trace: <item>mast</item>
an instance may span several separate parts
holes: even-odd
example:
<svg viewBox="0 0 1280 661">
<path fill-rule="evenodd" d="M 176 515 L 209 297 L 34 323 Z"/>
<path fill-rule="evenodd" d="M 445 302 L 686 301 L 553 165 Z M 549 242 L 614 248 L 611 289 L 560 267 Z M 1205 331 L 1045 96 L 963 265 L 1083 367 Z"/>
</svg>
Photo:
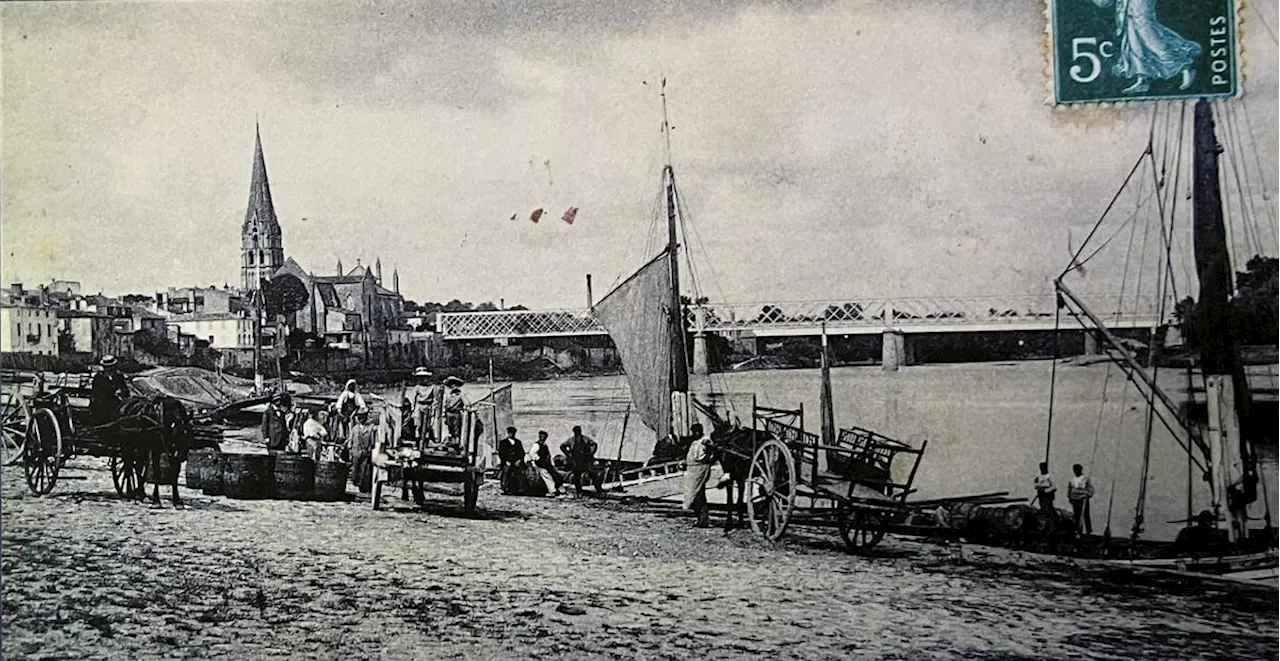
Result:
<svg viewBox="0 0 1280 661">
<path fill-rule="evenodd" d="M 1229 540 L 1236 543 L 1247 535 L 1247 507 L 1257 496 L 1249 443 L 1241 434 L 1239 408 L 1247 399 L 1246 384 L 1236 358 L 1236 349 L 1230 321 L 1231 273 L 1230 255 L 1222 209 L 1218 161 L 1221 148 L 1216 138 L 1212 110 L 1207 100 L 1201 99 L 1196 105 L 1194 118 L 1193 227 L 1195 262 L 1200 283 L 1199 320 L 1201 327 L 1201 368 L 1205 379 L 1207 418 L 1207 437 L 1211 458 L 1210 475 L 1214 513 L 1220 516 L 1225 513 Z"/>
<path fill-rule="evenodd" d="M 685 331 L 680 286 L 678 252 L 679 246 L 677 232 L 677 197 L 674 170 L 671 164 L 670 143 L 670 125 L 668 120 L 665 90 L 666 80 L 663 76 L 661 94 L 663 113 L 663 122 L 662 126 L 666 149 L 666 164 L 664 168 L 664 177 L 666 185 L 667 219 L 668 236 L 667 251 L 672 285 L 670 314 L 672 353 L 672 376 L 671 387 L 674 392 L 687 392 L 689 384 L 689 368 L 685 347 Z"/>
<path fill-rule="evenodd" d="M 835 430 L 829 360 L 828 355 L 828 339 L 824 323 L 822 327 L 821 340 L 821 391 L 820 395 L 821 433 L 821 444 L 829 446 L 835 446 Z"/>
</svg>

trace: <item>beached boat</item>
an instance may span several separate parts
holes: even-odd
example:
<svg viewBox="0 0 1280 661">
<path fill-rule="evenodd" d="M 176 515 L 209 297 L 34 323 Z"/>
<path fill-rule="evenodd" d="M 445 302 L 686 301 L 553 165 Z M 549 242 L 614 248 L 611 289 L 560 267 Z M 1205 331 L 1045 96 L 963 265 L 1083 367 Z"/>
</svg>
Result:
<svg viewBox="0 0 1280 661">
<path fill-rule="evenodd" d="M 1265 476 L 1259 474 L 1258 444 L 1275 441 L 1274 408 L 1257 409 L 1242 357 L 1231 302 L 1236 293 L 1228 228 L 1250 232 L 1246 189 L 1236 161 L 1244 158 L 1239 132 L 1227 131 L 1228 140 L 1220 143 L 1215 126 L 1215 108 L 1205 99 L 1195 104 L 1193 123 L 1192 221 L 1195 273 L 1199 281 L 1198 301 L 1193 306 L 1199 350 L 1185 367 L 1190 403 L 1181 406 L 1157 384 L 1157 367 L 1142 365 L 1124 340 L 1063 280 L 1083 266 L 1085 249 L 1102 250 L 1087 240 L 1074 254 L 1069 267 L 1055 282 L 1061 311 L 1073 317 L 1108 349 L 1107 355 L 1122 371 L 1146 402 L 1146 417 L 1143 467 L 1130 543 L 1138 540 L 1143 531 L 1153 427 L 1162 424 L 1187 454 L 1187 526 L 1174 544 L 1146 545 L 1142 556 L 1115 561 L 1136 569 L 1168 571 L 1277 585 L 1277 541 Z M 1151 140 L 1137 165 L 1150 165 L 1158 205 L 1163 257 L 1158 262 L 1156 282 L 1163 306 L 1172 283 L 1173 221 L 1179 190 L 1181 150 L 1165 150 L 1175 154 L 1172 173 L 1158 167 Z M 1235 176 L 1238 216 L 1233 224 L 1225 219 L 1218 154 L 1226 153 Z M 1208 485 L 1210 509 L 1194 514 L 1191 493 L 1198 473 Z M 1101 550 L 1108 554 L 1110 531 L 1109 519 Z M 1231 115 L 1223 101 L 1218 107 L 1230 125 Z M 1052 440 L 1052 400 L 1046 445 Z M 1184 127 L 1185 105 L 1175 122 Z M 1166 108 L 1166 121 L 1173 119 L 1174 107 Z M 1254 238 L 1251 248 L 1262 250 L 1262 243 Z M 1172 197 L 1169 209 L 1162 203 Z"/>
</svg>

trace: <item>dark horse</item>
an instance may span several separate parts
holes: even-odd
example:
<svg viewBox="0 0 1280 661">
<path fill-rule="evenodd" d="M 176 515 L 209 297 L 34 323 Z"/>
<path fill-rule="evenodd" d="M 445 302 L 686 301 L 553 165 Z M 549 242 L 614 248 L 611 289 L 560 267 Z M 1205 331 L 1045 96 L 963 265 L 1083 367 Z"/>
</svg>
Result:
<svg viewBox="0 0 1280 661">
<path fill-rule="evenodd" d="M 182 505 L 177 486 L 180 464 L 186 460 L 193 443 L 193 426 L 191 417 L 185 406 L 175 398 L 160 395 L 128 397 L 118 407 L 117 425 L 112 431 L 118 446 L 124 469 L 136 471 L 139 487 L 135 493 L 125 495 L 143 500 L 146 494 L 144 477 L 153 483 L 152 503 L 160 505 L 159 486 L 161 479 L 172 486 L 172 502 L 176 507 Z M 161 459 L 167 460 L 167 466 L 162 466 Z M 167 475 L 161 468 L 168 468 Z"/>
<path fill-rule="evenodd" d="M 735 428 L 728 425 L 717 424 L 710 437 L 711 443 L 718 451 L 720 463 L 728 479 L 723 484 L 726 494 L 727 515 L 725 529 L 735 528 L 734 514 L 738 514 L 739 525 L 745 516 L 745 484 L 750 471 L 752 457 L 759 445 L 773 437 L 767 433 L 748 428 Z M 733 496 L 735 483 L 737 487 L 737 499 Z"/>
</svg>

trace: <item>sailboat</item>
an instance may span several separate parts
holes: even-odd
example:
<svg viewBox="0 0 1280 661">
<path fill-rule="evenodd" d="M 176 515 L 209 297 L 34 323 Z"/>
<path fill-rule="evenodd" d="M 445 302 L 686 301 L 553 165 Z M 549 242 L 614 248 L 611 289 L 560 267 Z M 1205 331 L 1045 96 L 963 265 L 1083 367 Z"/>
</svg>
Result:
<svg viewBox="0 0 1280 661">
<path fill-rule="evenodd" d="M 669 163 L 670 143 L 664 80 L 663 85 L 663 132 L 667 142 L 668 163 L 663 167 L 662 176 L 666 207 L 667 242 L 661 251 L 592 306 L 592 313 L 612 338 L 625 371 L 635 413 L 659 440 L 679 438 L 689 433 L 692 412 L 689 391 L 689 364 L 680 283 L 679 244 L 677 231 L 680 200 L 673 166 Z"/>
<path fill-rule="evenodd" d="M 1259 475 L 1253 425 L 1241 425 L 1251 417 L 1253 400 L 1230 317 L 1233 289 L 1231 257 L 1220 179 L 1219 154 L 1224 150 L 1217 138 L 1213 107 L 1203 98 L 1195 104 L 1193 121 L 1192 226 L 1195 271 L 1199 279 L 1198 318 L 1199 355 L 1195 356 L 1204 395 L 1205 418 L 1193 419 L 1188 406 L 1180 406 L 1157 382 L 1155 370 L 1141 364 L 1129 347 L 1062 279 L 1077 266 L 1084 244 L 1073 256 L 1072 264 L 1055 282 L 1060 309 L 1077 318 L 1085 329 L 1108 346 L 1110 356 L 1142 395 L 1147 404 L 1143 472 L 1128 559 L 1117 561 L 1131 567 L 1219 577 L 1274 586 L 1277 582 L 1276 530 L 1271 525 L 1269 495 L 1259 499 L 1259 486 L 1266 487 Z M 1149 546 L 1149 553 L 1136 553 L 1137 540 L 1143 529 L 1144 502 L 1150 461 L 1152 426 L 1158 420 L 1188 455 L 1188 524 L 1174 544 Z M 1193 465 L 1208 483 L 1211 508 L 1192 516 Z M 1171 280 L 1172 221 L 1166 231 L 1164 207 L 1160 208 L 1165 259 L 1161 266 L 1162 301 L 1166 276 Z M 1250 506 L 1265 508 L 1264 527 L 1251 527 Z M 1145 155 L 1156 172 L 1150 140 Z M 1109 522 L 1103 545 L 1111 542 Z M 1050 435 L 1052 430 L 1052 398 L 1051 394 Z M 1197 378 L 1188 369 L 1188 381 Z M 1172 201 L 1177 204 L 1176 182 Z M 1157 182 L 1158 193 L 1165 182 Z"/>
</svg>

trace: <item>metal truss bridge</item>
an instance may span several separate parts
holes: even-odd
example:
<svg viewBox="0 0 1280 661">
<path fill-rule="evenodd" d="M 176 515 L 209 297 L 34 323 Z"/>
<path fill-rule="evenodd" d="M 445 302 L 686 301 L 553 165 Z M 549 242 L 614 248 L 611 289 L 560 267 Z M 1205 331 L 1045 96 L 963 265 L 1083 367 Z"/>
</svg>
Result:
<svg viewBox="0 0 1280 661">
<path fill-rule="evenodd" d="M 870 334 L 897 332 L 906 334 L 1011 331 L 1043 331 L 1055 328 L 1055 296 L 994 296 L 978 297 L 863 299 L 855 301 L 794 301 L 790 302 L 686 305 L 685 313 L 690 332 L 764 337 L 820 334 L 823 325 L 830 335 Z M 566 337 L 608 334 L 585 307 L 573 309 L 440 313 L 439 330 L 445 340 L 475 340 L 509 338 Z M 1166 323 L 1173 306 L 1166 306 L 1164 319 L 1160 318 L 1157 297 L 1123 300 L 1123 312 L 1106 315 L 1103 321 L 1111 328 L 1151 328 Z M 1063 309 L 1061 323 L 1062 329 L 1080 329 L 1080 325 Z M 1108 297 L 1096 297 L 1092 300 L 1107 301 Z"/>
</svg>

